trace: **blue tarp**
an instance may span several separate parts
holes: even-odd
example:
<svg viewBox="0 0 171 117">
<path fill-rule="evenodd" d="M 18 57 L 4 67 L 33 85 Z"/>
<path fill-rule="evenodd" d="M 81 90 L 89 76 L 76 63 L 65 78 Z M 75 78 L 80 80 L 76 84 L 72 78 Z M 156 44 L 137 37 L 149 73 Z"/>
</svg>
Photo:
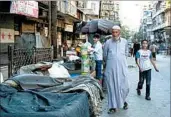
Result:
<svg viewBox="0 0 171 117">
<path fill-rule="evenodd" d="M 0 117 L 89 117 L 89 109 L 88 98 L 86 93 L 60 93 L 42 92 L 36 92 L 27 90 L 27 91 L 18 92 L 17 90 L 9 86 L 3 85 L 0 84 L 0 97 L 1 101 L 0 106 Z"/>
</svg>

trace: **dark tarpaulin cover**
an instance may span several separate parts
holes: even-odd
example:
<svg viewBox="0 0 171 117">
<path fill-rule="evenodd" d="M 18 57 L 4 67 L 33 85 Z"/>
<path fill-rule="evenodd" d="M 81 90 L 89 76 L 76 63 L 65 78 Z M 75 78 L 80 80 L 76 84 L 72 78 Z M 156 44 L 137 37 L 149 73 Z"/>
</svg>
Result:
<svg viewBox="0 0 171 117">
<path fill-rule="evenodd" d="M 84 34 L 98 33 L 105 34 L 111 34 L 112 32 L 112 27 L 115 25 L 114 22 L 108 21 L 110 20 L 100 19 L 94 19 L 90 21 L 85 25 L 85 26 L 81 28 L 81 32 Z"/>
<path fill-rule="evenodd" d="M 20 84 L 20 86 L 23 90 L 32 89 L 43 89 L 47 87 L 58 86 L 62 84 L 61 82 L 57 81 L 58 80 L 48 76 L 42 76 L 35 74 L 23 74 L 21 75 L 17 75 L 9 79 L 9 80 L 13 80 L 14 81 L 18 84 Z"/>
<path fill-rule="evenodd" d="M 86 93 L 59 93 L 41 92 L 27 91 L 19 92 L 15 89 L 9 86 L 4 85 L 0 84 L 0 117 L 89 117 L 89 109 L 88 98 Z"/>
</svg>

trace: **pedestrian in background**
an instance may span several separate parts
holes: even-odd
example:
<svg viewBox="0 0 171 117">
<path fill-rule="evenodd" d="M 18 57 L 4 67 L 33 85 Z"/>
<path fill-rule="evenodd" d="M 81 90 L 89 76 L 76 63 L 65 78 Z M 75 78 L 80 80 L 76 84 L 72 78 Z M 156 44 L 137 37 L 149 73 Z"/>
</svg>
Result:
<svg viewBox="0 0 171 117">
<path fill-rule="evenodd" d="M 156 61 L 156 57 L 157 47 L 154 42 L 153 42 L 151 46 L 150 45 L 150 49 L 152 52 L 152 56 L 154 61 Z"/>
<path fill-rule="evenodd" d="M 136 62 L 137 64 L 137 60 L 135 56 L 136 56 L 137 51 L 140 49 L 140 44 L 136 41 L 135 40 L 133 47 L 133 57 L 135 57 L 135 63 Z"/>
<path fill-rule="evenodd" d="M 63 44 L 63 48 L 64 56 L 66 56 L 66 53 L 68 50 L 67 40 L 64 40 Z"/>
<path fill-rule="evenodd" d="M 119 26 L 113 26 L 112 31 L 112 37 L 108 40 L 106 42 L 104 46 L 104 52 L 103 50 L 104 59 L 106 63 L 105 76 L 105 83 L 107 84 L 108 98 L 108 104 L 109 110 L 108 112 L 109 114 L 117 111 L 115 110 L 121 108 L 127 109 L 128 107 L 128 105 L 126 101 L 126 98 L 129 92 L 128 78 L 128 74 L 127 61 L 126 59 L 128 55 L 128 43 L 126 39 L 120 37 L 121 29 Z"/>
<path fill-rule="evenodd" d="M 147 40 L 143 40 L 141 43 L 142 45 L 142 49 L 140 49 L 136 54 L 137 62 L 138 68 L 139 66 L 140 75 L 138 84 L 137 89 L 137 94 L 140 95 L 141 95 L 141 90 L 143 87 L 144 81 L 146 78 L 146 94 L 145 99 L 147 100 L 151 100 L 150 94 L 151 80 L 151 64 L 152 64 L 157 72 L 159 72 L 159 71 L 156 66 L 152 58 L 152 53 L 149 49 L 148 51 L 148 42 Z"/>
</svg>

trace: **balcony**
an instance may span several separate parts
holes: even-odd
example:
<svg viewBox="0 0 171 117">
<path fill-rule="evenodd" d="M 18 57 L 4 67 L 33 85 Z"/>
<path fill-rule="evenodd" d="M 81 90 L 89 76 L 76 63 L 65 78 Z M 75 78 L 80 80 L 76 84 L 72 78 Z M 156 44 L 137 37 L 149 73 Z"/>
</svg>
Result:
<svg viewBox="0 0 171 117">
<path fill-rule="evenodd" d="M 154 14 L 152 17 L 153 20 L 156 16 L 157 16 L 164 12 L 165 12 L 166 9 L 169 9 L 167 8 L 163 8 L 161 9 L 155 13 Z"/>
<path fill-rule="evenodd" d="M 150 32 L 152 31 L 152 29 L 148 29 L 145 31 Z"/>
<path fill-rule="evenodd" d="M 170 26 L 169 22 L 166 22 L 159 25 L 155 26 L 154 27 L 152 30 L 153 31 L 159 30 L 164 28 Z"/>
<path fill-rule="evenodd" d="M 47 6 L 49 5 L 48 2 L 49 1 L 38 1 L 38 2 L 43 4 Z"/>
<path fill-rule="evenodd" d="M 61 12 L 62 13 L 70 15 L 76 18 L 77 18 L 77 7 L 73 5 L 69 2 L 65 1 L 57 1 L 57 10 Z"/>
<path fill-rule="evenodd" d="M 152 19 L 151 17 L 148 17 L 146 23 L 148 25 L 149 25 L 153 24 Z"/>
<path fill-rule="evenodd" d="M 63 13 L 67 12 L 65 11 L 66 9 L 66 2 L 62 1 L 57 1 L 57 10 Z"/>
<path fill-rule="evenodd" d="M 66 14 L 68 14 L 74 17 L 77 17 L 77 7 L 73 5 L 70 3 L 68 3 L 68 5 L 66 9 Z"/>
<path fill-rule="evenodd" d="M 109 11 L 113 11 L 114 10 L 114 6 L 112 5 L 102 5 L 102 10 L 105 11 L 105 10 Z"/>
</svg>

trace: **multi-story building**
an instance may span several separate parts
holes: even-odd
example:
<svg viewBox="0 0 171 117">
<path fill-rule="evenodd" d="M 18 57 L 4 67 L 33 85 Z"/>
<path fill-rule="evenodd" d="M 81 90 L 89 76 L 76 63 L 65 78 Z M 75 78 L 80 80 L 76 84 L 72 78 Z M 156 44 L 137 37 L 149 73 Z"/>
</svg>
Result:
<svg viewBox="0 0 171 117">
<path fill-rule="evenodd" d="M 171 4 L 170 0 L 166 0 L 168 1 L 157 1 L 153 2 L 153 7 L 154 7 L 152 15 L 153 27 L 152 31 L 154 32 L 154 38 L 155 38 L 157 42 L 164 42 L 166 46 L 166 47 L 170 45 L 168 45 L 171 41 L 171 15 L 170 16 L 171 12 Z"/>
<path fill-rule="evenodd" d="M 116 1 L 102 0 L 100 3 L 100 18 L 109 20 L 114 21 L 115 21 L 115 22 L 120 20 L 119 17 L 119 3 L 120 2 Z"/>
<path fill-rule="evenodd" d="M 82 17 L 84 18 L 83 21 L 88 21 L 92 19 L 98 19 L 99 17 L 99 1 L 78 1 L 78 8 L 83 11 L 85 15 Z"/>
<path fill-rule="evenodd" d="M 27 48 L 29 49 L 35 47 L 41 47 L 38 44 L 38 39 L 42 39 L 43 41 L 42 43 L 43 47 L 50 47 L 50 41 L 46 32 L 47 32 L 48 22 L 48 2 L 34 1 L 0 1 L 0 55 L 1 53 L 0 59 L 2 64 L 6 64 L 8 63 L 8 59 L 7 55 L 8 51 L 8 45 L 12 45 L 16 48 Z"/>
<path fill-rule="evenodd" d="M 143 15 L 141 21 L 141 30 L 143 33 L 143 39 L 147 39 L 148 40 L 153 41 L 154 38 L 152 30 L 153 23 L 152 20 L 152 7 L 150 2 L 146 5 L 144 5 L 143 11 Z"/>
<path fill-rule="evenodd" d="M 45 1 L 7 1 L 2 1 L 0 4 L 0 45 L 1 53 L 3 50 L 3 53 L 7 53 L 7 48 L 9 44 L 15 46 L 15 48 L 26 48 L 30 49 L 34 47 L 44 48 L 51 47 L 51 38 L 50 40 L 48 36 L 49 34 L 49 22 L 48 18 L 49 2 Z M 66 40 L 68 44 L 69 47 L 76 36 L 74 32 L 75 30 L 75 24 L 78 22 L 83 20 L 83 17 L 84 13 L 76 6 L 78 5 L 76 1 L 66 0 L 56 1 L 57 11 L 57 20 L 56 24 L 57 30 L 57 48 L 61 48 L 63 41 Z M 27 2 L 31 6 L 25 6 Z M 26 7 L 30 8 L 29 9 L 29 13 L 26 9 Z M 42 42 L 42 44 L 38 44 L 37 42 Z"/>
<path fill-rule="evenodd" d="M 99 17 L 99 7 L 100 1 L 78 1 L 78 10 L 79 8 L 82 12 L 83 10 L 84 15 L 83 13 L 83 20 L 84 22 L 79 23 L 79 26 L 85 24 L 85 22 L 87 22 L 93 19 L 98 19 Z M 80 36 L 79 35 L 79 40 L 77 41 L 80 41 L 87 38 L 86 37 L 84 34 L 79 34 Z M 88 41 L 92 43 L 93 40 L 91 34 L 90 34 L 88 38 L 90 40 Z"/>
</svg>

